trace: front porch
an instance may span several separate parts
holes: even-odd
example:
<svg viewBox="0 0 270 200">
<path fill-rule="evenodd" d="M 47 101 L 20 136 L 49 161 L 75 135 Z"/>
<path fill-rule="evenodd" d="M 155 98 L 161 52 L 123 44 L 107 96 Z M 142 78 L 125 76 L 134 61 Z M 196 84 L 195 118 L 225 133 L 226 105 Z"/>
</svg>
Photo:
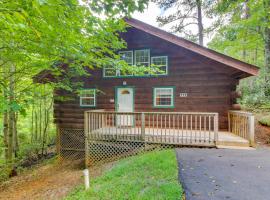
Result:
<svg viewBox="0 0 270 200">
<path fill-rule="evenodd" d="M 87 141 L 134 142 L 142 142 L 150 144 L 176 145 L 191 146 L 202 146 L 215 147 L 220 145 L 223 146 L 236 146 L 245 147 L 252 146 L 254 141 L 254 117 L 249 113 L 237 111 L 229 111 L 228 115 L 229 127 L 229 131 L 219 131 L 218 126 L 218 113 L 174 112 L 112 112 L 101 110 L 96 111 L 89 111 L 85 112 L 85 132 Z"/>
</svg>

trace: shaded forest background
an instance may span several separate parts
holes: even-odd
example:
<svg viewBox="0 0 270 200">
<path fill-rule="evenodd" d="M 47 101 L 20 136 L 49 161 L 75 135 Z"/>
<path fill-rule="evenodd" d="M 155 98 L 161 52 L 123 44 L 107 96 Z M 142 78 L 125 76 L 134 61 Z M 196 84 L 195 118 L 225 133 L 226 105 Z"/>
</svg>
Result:
<svg viewBox="0 0 270 200">
<path fill-rule="evenodd" d="M 147 4 L 148 0 L 128 1 L 116 1 L 102 0 L 97 2 L 93 1 L 87 1 L 83 4 L 75 0 L 19 0 L 8 2 L 0 2 L 0 115 L 0 181 L 8 178 L 12 170 L 18 171 L 54 153 L 56 129 L 53 123 L 53 90 L 60 88 L 77 93 L 82 86 L 80 82 L 73 83 L 69 82 L 72 77 L 86 75 L 85 65 L 92 69 L 110 65 L 120 67 L 129 68 L 126 64 L 120 61 L 116 51 L 125 47 L 125 42 L 118 38 L 118 32 L 125 31 L 126 26 L 121 17 L 129 16 L 135 11 L 143 11 Z M 171 32 L 181 36 L 205 46 L 205 37 L 212 35 L 211 41 L 207 44 L 209 48 L 260 67 L 260 76 L 248 78 L 240 82 L 238 90 L 242 92 L 242 97 L 238 99 L 243 108 L 251 110 L 270 110 L 270 5 L 269 0 L 224 0 L 220 1 L 196 0 L 154 0 L 164 12 L 157 19 L 161 26 L 171 26 Z M 61 82 L 41 84 L 34 82 L 34 77 L 43 70 L 50 70 L 54 76 L 61 78 Z M 57 67 L 59 62 L 64 63 L 68 62 L 70 66 L 69 71 L 62 70 Z M 214 22 L 206 28 L 204 23 L 206 17 Z M 189 26 L 195 26 L 197 31 L 190 31 Z"/>
</svg>

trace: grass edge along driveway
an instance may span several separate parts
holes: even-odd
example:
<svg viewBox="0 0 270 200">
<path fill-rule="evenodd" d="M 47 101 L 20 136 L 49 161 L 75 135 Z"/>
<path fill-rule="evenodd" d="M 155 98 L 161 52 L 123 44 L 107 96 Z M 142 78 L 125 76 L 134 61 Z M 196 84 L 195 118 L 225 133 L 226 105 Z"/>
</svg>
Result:
<svg viewBox="0 0 270 200">
<path fill-rule="evenodd" d="M 157 151 L 149 152 L 135 156 L 130 157 L 119 161 L 109 170 L 99 177 L 98 177 L 91 181 L 89 190 L 84 190 L 83 184 L 71 192 L 65 200 L 87 200 L 91 199 L 110 200 L 155 200 L 181 200 L 183 197 L 183 192 L 182 187 L 178 181 L 178 169 L 175 152 L 174 150 L 164 150 L 162 151 Z"/>
</svg>

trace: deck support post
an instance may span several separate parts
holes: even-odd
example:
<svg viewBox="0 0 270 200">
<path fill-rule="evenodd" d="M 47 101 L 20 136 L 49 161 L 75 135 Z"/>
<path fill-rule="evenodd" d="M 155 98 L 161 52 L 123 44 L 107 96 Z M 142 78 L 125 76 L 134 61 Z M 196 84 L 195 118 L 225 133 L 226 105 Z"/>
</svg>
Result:
<svg viewBox="0 0 270 200">
<path fill-rule="evenodd" d="M 89 128 L 89 113 L 85 112 L 84 115 L 84 129 L 85 145 L 85 168 L 87 168 L 89 164 L 89 160 L 88 156 L 89 152 L 88 148 L 89 148 L 88 142 Z"/>
<path fill-rule="evenodd" d="M 145 113 L 141 113 L 141 137 L 142 141 L 145 141 Z"/>
<path fill-rule="evenodd" d="M 57 142 L 56 140 L 56 151 L 60 162 L 62 160 L 61 151 L 61 138 L 60 133 L 61 135 L 59 125 L 57 125 L 56 128 L 56 136 L 57 134 L 56 138 Z"/>
<path fill-rule="evenodd" d="M 218 141 L 218 128 L 219 124 L 218 119 L 218 114 L 217 112 L 214 116 L 214 140 L 216 145 Z"/>
<path fill-rule="evenodd" d="M 255 136 L 254 138 L 255 132 L 255 119 L 254 115 L 250 115 L 249 118 L 248 122 L 249 126 L 248 124 L 249 128 L 249 138 L 250 146 L 254 146 L 255 142 L 254 139 L 255 141 Z"/>
</svg>

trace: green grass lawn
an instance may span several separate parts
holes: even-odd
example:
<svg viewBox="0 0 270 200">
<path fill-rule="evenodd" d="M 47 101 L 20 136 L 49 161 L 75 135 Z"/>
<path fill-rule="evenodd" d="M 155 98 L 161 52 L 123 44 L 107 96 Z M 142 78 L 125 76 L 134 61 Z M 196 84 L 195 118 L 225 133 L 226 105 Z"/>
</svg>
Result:
<svg viewBox="0 0 270 200">
<path fill-rule="evenodd" d="M 268 126 L 270 127 L 270 115 L 267 115 L 259 119 L 259 123 L 263 125 Z"/>
<path fill-rule="evenodd" d="M 112 168 L 103 175 L 91 181 L 89 190 L 84 190 L 83 186 L 76 188 L 65 200 L 72 200 L 76 199 L 81 200 L 88 199 L 111 200 L 181 200 L 183 193 L 181 185 L 178 182 L 178 172 L 176 159 L 174 150 L 164 150 L 162 151 L 156 151 L 128 158 L 120 161 Z"/>
</svg>

